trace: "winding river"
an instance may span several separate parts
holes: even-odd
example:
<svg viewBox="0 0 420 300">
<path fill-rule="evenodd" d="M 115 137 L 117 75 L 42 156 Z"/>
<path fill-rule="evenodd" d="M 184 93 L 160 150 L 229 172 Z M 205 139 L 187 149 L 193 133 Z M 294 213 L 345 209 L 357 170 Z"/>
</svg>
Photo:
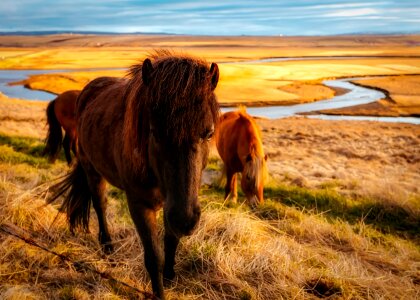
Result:
<svg viewBox="0 0 420 300">
<path fill-rule="evenodd" d="M 354 85 L 350 81 L 358 78 L 345 78 L 347 79 L 327 80 L 323 81 L 323 84 L 330 87 L 337 87 L 349 90 L 347 93 L 325 100 L 309 103 L 285 106 L 274 106 L 252 107 L 247 108 L 248 114 L 269 118 L 282 118 L 308 112 L 330 109 L 340 108 L 357 105 L 370 103 L 385 97 L 383 93 L 376 90 Z M 76 70 L 0 70 L 0 91 L 9 97 L 36 100 L 49 101 L 55 98 L 57 95 L 46 92 L 28 89 L 21 85 L 8 86 L 8 83 L 24 80 L 31 75 L 51 73 L 59 73 L 72 71 Z M 330 120 L 370 120 L 388 122 L 403 122 L 407 123 L 420 124 L 420 118 L 410 117 L 376 117 L 354 116 L 309 115 L 308 118 L 316 118 Z M 222 108 L 222 111 L 228 111 L 236 108 Z"/>
</svg>

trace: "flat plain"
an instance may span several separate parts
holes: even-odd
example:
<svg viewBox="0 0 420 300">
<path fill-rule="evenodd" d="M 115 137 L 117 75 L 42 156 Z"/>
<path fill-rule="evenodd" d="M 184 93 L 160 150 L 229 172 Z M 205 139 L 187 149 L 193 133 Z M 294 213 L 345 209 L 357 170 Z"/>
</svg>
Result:
<svg viewBox="0 0 420 300">
<path fill-rule="evenodd" d="M 181 242 L 176 266 L 177 278 L 167 287 L 168 299 L 315 299 L 325 297 L 333 299 L 417 299 L 420 295 L 420 126 L 412 124 L 363 121 L 328 121 L 296 116 L 283 119 L 256 119 L 262 131 L 270 176 L 265 189 L 266 203 L 254 210 L 247 207 L 241 194 L 238 204 L 225 203 L 218 182 L 223 164 L 214 150 L 204 174 L 200 198 L 203 208 L 203 215 L 196 233 Z M 102 75 L 124 76 L 126 67 L 141 60 L 153 49 L 162 48 L 193 54 L 218 63 L 221 71 L 220 84 L 216 91 L 222 105 L 296 104 L 329 98 L 347 91 L 325 87 L 322 79 L 357 77 L 355 83 L 386 91 L 387 98 L 371 104 L 326 112 L 333 114 L 384 116 L 419 116 L 420 36 L 270 37 L 110 36 L 59 35 L 35 37 L 0 37 L 0 69 L 67 70 L 63 73 L 36 75 L 21 83 L 33 88 L 59 93 L 69 89 L 81 89 L 91 79 Z M 54 179 L 68 171 L 63 157 L 54 165 L 41 156 L 45 134 L 45 102 L 10 98 L 0 94 L 0 226 L 12 224 L 55 251 L 82 262 L 138 289 L 150 291 L 151 287 L 143 265 L 142 250 L 127 209 L 124 193 L 112 187 L 108 189 L 110 208 L 108 212 L 117 252 L 104 257 L 96 240 L 97 224 L 94 217 L 91 222 L 91 233 L 69 233 L 64 216 L 54 222 L 58 207 L 44 205 L 44 192 Z M 0 299 L 128 299 L 142 297 L 135 290 L 101 277 L 95 272 L 72 265 L 0 231 Z M 289 58 L 282 61 L 268 61 L 273 58 Z"/>
</svg>

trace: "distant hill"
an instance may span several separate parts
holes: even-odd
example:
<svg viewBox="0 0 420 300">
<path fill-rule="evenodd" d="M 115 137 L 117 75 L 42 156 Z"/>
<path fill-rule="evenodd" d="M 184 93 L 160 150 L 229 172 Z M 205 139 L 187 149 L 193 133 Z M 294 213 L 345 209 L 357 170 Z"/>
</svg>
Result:
<svg viewBox="0 0 420 300">
<path fill-rule="evenodd" d="M 50 35 L 69 34 L 82 35 L 180 35 L 178 34 L 170 33 L 138 32 L 127 33 L 117 32 L 90 31 L 57 31 L 51 30 L 53 31 L 18 31 L 4 32 L 0 32 L 0 36 L 7 36 L 20 35 L 27 36 Z"/>
<path fill-rule="evenodd" d="M 68 34 L 81 35 L 160 35 L 164 36 L 167 35 L 171 35 L 184 36 L 189 34 L 181 34 L 165 32 L 116 32 L 108 31 L 110 32 L 100 31 L 81 31 L 59 30 L 47 30 L 45 31 L 14 31 L 0 32 L 0 36 L 12 36 L 16 35 L 23 36 L 31 36 L 54 35 Z M 390 32 L 386 33 L 366 32 L 359 32 L 338 34 L 330 35 L 327 34 L 319 36 L 356 36 L 371 35 L 380 36 L 411 35 L 415 35 L 420 34 L 420 30 L 415 32 Z M 237 36 L 265 36 L 263 35 L 249 35 L 243 34 Z M 293 35 L 285 35 L 281 34 L 280 36 L 291 36 Z M 203 36 L 209 36 L 204 34 L 203 34 Z M 278 36 L 280 35 L 271 35 L 274 36 Z M 195 36 L 200 36 L 198 35 L 192 35 Z M 300 35 L 294 35 L 297 36 L 302 36 Z"/>
</svg>

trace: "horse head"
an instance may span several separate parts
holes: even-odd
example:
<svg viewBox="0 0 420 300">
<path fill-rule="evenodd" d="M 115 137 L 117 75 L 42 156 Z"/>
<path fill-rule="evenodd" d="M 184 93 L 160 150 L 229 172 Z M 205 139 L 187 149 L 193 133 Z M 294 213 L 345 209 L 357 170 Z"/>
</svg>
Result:
<svg viewBox="0 0 420 300">
<path fill-rule="evenodd" d="M 219 111 L 214 91 L 217 85 L 219 74 L 217 64 L 213 63 L 209 69 L 205 62 L 187 57 L 173 57 L 171 58 L 156 58 L 153 62 L 147 58 L 142 64 L 142 77 L 145 93 L 150 100 L 148 107 L 149 130 L 147 146 L 148 164 L 158 181 L 161 192 L 164 197 L 164 219 L 169 230 L 176 236 L 190 235 L 198 223 L 201 211 L 198 199 L 198 193 L 201 181 L 201 174 L 207 163 L 209 151 L 209 142 L 213 135 Z"/>
</svg>

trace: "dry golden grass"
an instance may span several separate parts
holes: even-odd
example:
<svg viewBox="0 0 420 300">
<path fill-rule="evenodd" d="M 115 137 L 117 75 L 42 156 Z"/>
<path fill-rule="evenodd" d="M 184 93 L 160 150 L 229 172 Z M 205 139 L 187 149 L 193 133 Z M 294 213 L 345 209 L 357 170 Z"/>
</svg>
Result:
<svg viewBox="0 0 420 300">
<path fill-rule="evenodd" d="M 223 194 L 217 187 L 202 186 L 200 200 L 204 209 L 197 231 L 191 236 L 182 239 L 177 255 L 176 278 L 166 289 L 169 299 L 315 299 L 319 297 L 329 297 L 333 299 L 416 299 L 420 296 L 419 192 L 414 185 L 418 178 L 419 136 L 417 127 L 412 125 L 350 122 L 341 123 L 302 119 L 288 119 L 275 121 L 260 120 L 273 179 L 266 189 L 266 204 L 253 211 L 243 204 L 233 205 L 223 202 Z M 0 144 L 0 226 L 11 223 L 21 227 L 52 250 L 69 256 L 72 260 L 86 263 L 92 268 L 109 273 L 115 278 L 141 290 L 150 291 L 151 286 L 143 264 L 142 249 L 121 192 L 111 187 L 108 192 L 110 198 L 108 214 L 113 238 L 116 244 L 116 252 L 108 257 L 102 255 L 96 238 L 98 231 L 94 213 L 91 223 L 91 233 L 70 234 L 63 216 L 53 222 L 57 214 L 57 206 L 45 206 L 43 191 L 50 185 L 52 180 L 68 170 L 63 159 L 51 166 L 40 155 L 43 133 L 28 139 L 1 125 Z M 0 231 L 0 299 L 131 299 L 142 296 L 83 268 L 78 268 Z M 22 110 L 37 112 L 38 106 L 32 103 L 16 100 L 11 102 Z M 220 161 L 213 153 L 207 173 L 220 171 Z M 389 176 L 389 170 L 399 169 L 404 178 Z M 301 181 L 293 179 L 292 166 L 301 172 Z M 27 120 L 21 117 L 14 120 L 16 128 Z M 297 187 L 291 183 L 306 183 L 310 189 Z M 336 177 L 332 183 L 331 176 L 341 172 L 346 178 Z M 38 125 L 34 122 L 28 122 L 33 128 Z M 377 145 L 384 145 L 372 153 Z M 0 108 L 6 104 L 0 101 Z"/>
<path fill-rule="evenodd" d="M 414 203 L 419 200 L 412 197 L 420 194 L 420 129 L 420 125 L 358 121 L 330 121 L 296 118 L 276 120 L 259 120 L 263 133 L 263 140 L 265 151 L 269 156 L 268 167 L 271 174 L 277 178 L 306 188 L 327 187 L 332 188 L 347 194 L 359 194 L 363 196 L 383 199 L 387 198 L 391 201 L 410 200 Z"/>
<path fill-rule="evenodd" d="M 34 137 L 38 137 L 42 136 L 46 133 L 45 128 L 45 120 L 47 103 L 39 101 L 24 101 L 16 99 L 11 99 L 0 93 L 0 133 L 4 133 L 7 132 L 8 134 Z"/>
<path fill-rule="evenodd" d="M 328 78 L 385 74 L 402 74 L 420 72 L 420 59 L 384 59 L 376 59 L 366 60 L 362 62 L 354 61 L 344 63 L 340 61 L 315 61 L 254 64 L 221 64 L 219 68 L 221 73 L 217 93 L 220 102 L 224 105 L 244 104 L 251 105 L 273 104 L 282 105 L 309 102 L 332 97 L 337 93 L 333 90 L 320 84 L 322 78 Z M 34 75 L 20 83 L 34 89 L 44 90 L 56 93 L 71 89 L 81 89 L 91 80 L 100 76 L 124 76 L 124 70 L 105 70 L 104 71 L 74 72 L 56 74 Z M 417 86 L 412 85 L 413 93 L 417 93 Z M 415 99 L 410 105 L 417 108 Z M 405 90 L 404 84 L 400 86 Z"/>
<path fill-rule="evenodd" d="M 202 217 L 198 229 L 192 236 L 182 239 L 177 255 L 176 278 L 166 289 L 169 299 L 315 299 L 319 297 L 334 299 L 418 299 L 420 295 L 420 189 L 420 130 L 418 125 L 365 122 L 335 122 L 297 118 L 279 120 L 260 120 L 271 179 L 265 190 L 266 204 L 252 211 L 243 202 L 236 205 L 223 202 L 223 193 L 215 184 L 222 164 L 214 152 L 205 173 L 206 184 L 201 189 Z M 142 59 L 151 48 L 168 47 L 204 57 L 210 61 L 236 61 L 278 56 L 378 55 L 400 57 L 361 58 L 343 61 L 335 59 L 252 64 L 220 64 L 221 74 L 218 96 L 221 103 L 299 103 L 332 96 L 335 91 L 319 86 L 320 79 L 345 76 L 410 74 L 419 73 L 420 59 L 411 57 L 420 55 L 420 47 L 407 46 L 419 43 L 419 36 L 383 37 L 288 38 L 148 36 L 45 36 L 41 37 L 0 37 L 0 47 L 21 47 L 0 49 L 0 68 L 19 68 L 72 69 L 94 67 L 108 68 L 125 67 Z M 57 214 L 57 206 L 45 206 L 43 191 L 59 176 L 68 171 L 63 159 L 53 166 L 40 156 L 45 130 L 45 102 L 23 101 L 0 96 L 0 225 L 14 224 L 29 232 L 33 238 L 55 251 L 103 272 L 138 289 L 150 291 L 151 287 L 143 262 L 143 251 L 128 212 L 122 192 L 111 187 L 108 192 L 110 207 L 107 211 L 117 252 L 107 257 L 102 254 L 96 238 L 98 231 L 94 212 L 91 224 L 91 233 L 70 234 L 63 216 L 53 222 Z M 0 231 L 0 299 L 133 299 L 141 296 L 131 289 L 101 277 L 94 272 L 73 265 Z M 374 105 L 379 114 L 404 113 L 416 105 L 417 77 L 406 76 L 372 81 L 367 84 L 387 89 L 398 98 L 398 109 L 382 101 Z M 98 76 L 123 76 L 123 71 L 102 71 L 84 72 L 76 71 L 71 73 L 34 76 L 25 83 L 34 88 L 59 93 L 68 89 L 81 88 L 90 80 Z M 404 91 L 405 82 L 409 82 L 409 91 Z"/>
<path fill-rule="evenodd" d="M 245 104 L 250 105 L 275 104 L 282 105 L 309 102 L 332 97 L 337 91 L 319 84 L 321 80 L 327 78 L 380 75 L 420 74 L 420 47 L 412 46 L 419 44 L 419 35 L 402 36 L 286 37 L 205 37 L 183 36 L 142 36 L 136 35 L 110 36 L 52 35 L 35 37 L 0 37 L 0 69 L 55 69 L 75 70 L 75 72 L 62 74 L 37 75 L 22 83 L 32 88 L 59 93 L 71 89 L 81 89 L 87 82 L 99 76 L 123 76 L 123 71 L 105 71 L 81 72 L 74 69 L 81 68 L 126 68 L 142 59 L 154 48 L 168 48 L 181 52 L 185 52 L 202 57 L 211 62 L 218 62 L 221 74 L 217 93 L 220 102 L 225 105 Z M 412 106 L 417 106 L 416 98 L 399 97 L 404 107 L 394 110 L 381 103 L 363 109 L 377 114 L 391 115 L 412 113 Z M 324 59 L 262 63 L 248 63 L 245 61 L 276 57 L 314 57 L 324 57 Z M 393 88 L 398 89 L 392 94 L 404 94 L 405 85 L 394 84 Z M 350 56 L 348 59 L 329 58 L 328 56 Z M 413 92 L 417 95 L 418 87 L 412 84 Z M 222 62 L 242 62 L 238 64 L 222 64 Z M 349 111 L 344 109 L 341 113 Z"/>
</svg>

